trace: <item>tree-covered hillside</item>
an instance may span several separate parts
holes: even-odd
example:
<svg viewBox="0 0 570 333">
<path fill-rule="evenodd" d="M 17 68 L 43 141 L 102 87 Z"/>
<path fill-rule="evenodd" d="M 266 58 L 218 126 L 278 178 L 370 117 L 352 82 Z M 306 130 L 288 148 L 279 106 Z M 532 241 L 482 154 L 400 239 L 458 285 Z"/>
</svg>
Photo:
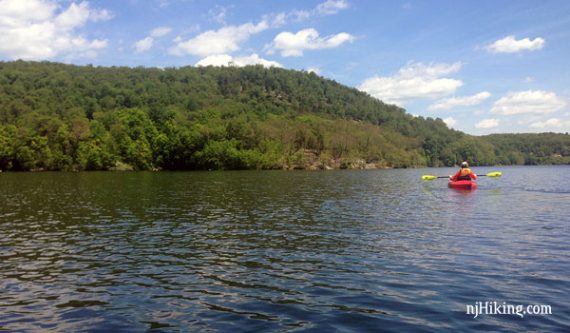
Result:
<svg viewBox="0 0 570 333">
<path fill-rule="evenodd" d="M 478 164 L 513 163 L 548 163 L 553 161 L 543 157 L 560 156 L 567 161 L 570 136 L 547 134 L 543 137 L 529 138 L 529 146 L 511 144 L 508 138 L 474 137 L 447 128 L 442 120 L 410 116 L 402 109 L 392 105 L 387 105 L 355 89 L 349 88 L 311 73 L 257 66 L 243 67 L 192 67 L 159 69 L 149 68 L 99 67 L 16 61 L 0 63 L 0 170 L 103 170 L 118 167 L 140 169 L 233 169 L 405 167 L 452 165 L 466 159 Z M 548 147 L 549 139 L 561 144 Z"/>
<path fill-rule="evenodd" d="M 494 134 L 481 137 L 484 140 L 494 145 L 497 152 L 497 164 L 524 164 L 528 165 L 547 164 L 570 164 L 570 135 L 566 134 L 545 133 L 532 134 L 529 133 L 525 134 Z"/>
</svg>

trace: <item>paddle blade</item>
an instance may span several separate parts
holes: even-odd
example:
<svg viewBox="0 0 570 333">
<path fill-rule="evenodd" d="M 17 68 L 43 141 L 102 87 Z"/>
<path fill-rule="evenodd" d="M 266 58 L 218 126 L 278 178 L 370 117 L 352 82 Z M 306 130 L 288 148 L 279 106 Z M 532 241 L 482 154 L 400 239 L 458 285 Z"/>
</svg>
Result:
<svg viewBox="0 0 570 333">
<path fill-rule="evenodd" d="M 492 172 L 487 174 L 486 175 L 486 176 L 491 177 L 498 177 L 502 176 L 502 172 Z"/>
<path fill-rule="evenodd" d="M 438 178 L 437 176 L 429 175 L 424 175 L 423 177 L 422 175 L 422 180 L 433 180 Z"/>
</svg>

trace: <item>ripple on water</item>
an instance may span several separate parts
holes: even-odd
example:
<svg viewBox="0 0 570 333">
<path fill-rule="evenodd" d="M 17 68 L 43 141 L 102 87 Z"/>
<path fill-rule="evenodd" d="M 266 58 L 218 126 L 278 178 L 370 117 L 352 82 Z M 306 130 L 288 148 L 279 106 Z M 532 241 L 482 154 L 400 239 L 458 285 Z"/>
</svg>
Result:
<svg viewBox="0 0 570 333">
<path fill-rule="evenodd" d="M 426 332 L 486 330 L 491 331 L 535 330 L 558 331 L 570 325 L 565 296 L 570 294 L 568 240 L 570 202 L 566 192 L 559 191 L 569 180 L 548 178 L 540 183 L 527 182 L 524 187 L 513 186 L 533 172 L 556 174 L 540 168 L 505 169 L 503 179 L 479 180 L 479 191 L 464 193 L 448 190 L 442 182 L 417 183 L 417 178 L 426 170 L 384 170 L 360 172 L 299 172 L 4 174 L 0 180 L 0 274 L 0 329 L 12 331 L 127 331 L 314 331 L 403 331 Z M 520 319 L 503 316 L 488 316 L 476 320 L 465 314 L 465 305 L 488 300 L 551 305 L 555 315 Z"/>
</svg>

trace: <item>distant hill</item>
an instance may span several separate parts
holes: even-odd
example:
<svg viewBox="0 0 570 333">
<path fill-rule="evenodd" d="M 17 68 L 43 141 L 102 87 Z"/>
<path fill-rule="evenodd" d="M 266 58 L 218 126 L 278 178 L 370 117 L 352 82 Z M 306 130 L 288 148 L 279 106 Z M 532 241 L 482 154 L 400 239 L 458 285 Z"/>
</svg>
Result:
<svg viewBox="0 0 570 333">
<path fill-rule="evenodd" d="M 240 68 L 226 67 L 141 68 L 76 66 L 55 63 L 14 61 L 0 63 L 0 170 L 103 170 L 120 168 L 141 170 L 156 169 L 186 170 L 199 169 L 300 169 L 410 167 L 454 165 L 465 159 L 477 165 L 509 164 L 568 163 L 570 159 L 570 135 L 548 133 L 537 135 L 532 134 L 472 136 L 448 128 L 441 119 L 414 117 L 397 106 L 385 104 L 367 94 L 307 72 L 252 66 Z"/>
<path fill-rule="evenodd" d="M 525 133 L 523 134 L 495 134 L 479 137 L 482 139 L 494 145 L 497 152 L 497 156 L 496 163 L 503 164 L 523 164 L 527 165 L 548 164 L 570 164 L 570 135 L 558 133 L 539 133 L 537 134 Z"/>
</svg>

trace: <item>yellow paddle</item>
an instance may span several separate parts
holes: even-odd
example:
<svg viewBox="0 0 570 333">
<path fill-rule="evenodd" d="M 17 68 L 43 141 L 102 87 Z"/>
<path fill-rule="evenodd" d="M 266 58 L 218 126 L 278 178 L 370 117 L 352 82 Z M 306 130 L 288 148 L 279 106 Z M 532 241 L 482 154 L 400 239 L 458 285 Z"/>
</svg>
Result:
<svg viewBox="0 0 570 333">
<path fill-rule="evenodd" d="M 449 176 L 438 176 L 428 175 L 424 175 L 423 177 L 422 175 L 422 180 L 432 180 L 442 178 L 449 178 Z M 487 177 L 498 177 L 502 176 L 502 172 L 491 172 L 484 175 L 478 175 L 478 177 L 486 176 Z"/>
</svg>

